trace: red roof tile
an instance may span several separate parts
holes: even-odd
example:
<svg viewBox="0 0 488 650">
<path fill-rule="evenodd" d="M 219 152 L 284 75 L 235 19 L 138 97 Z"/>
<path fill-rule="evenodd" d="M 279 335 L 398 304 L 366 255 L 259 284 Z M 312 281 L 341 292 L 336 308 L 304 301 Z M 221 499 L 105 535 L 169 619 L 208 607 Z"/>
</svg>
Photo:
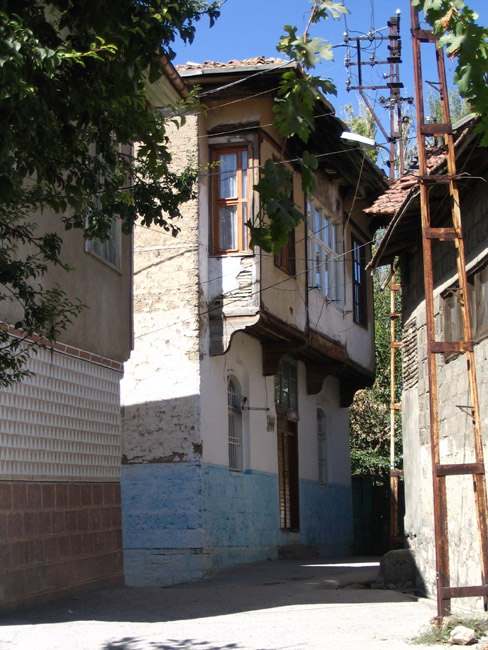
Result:
<svg viewBox="0 0 488 650">
<path fill-rule="evenodd" d="M 263 55 L 258 57 L 250 58 L 242 60 L 231 60 L 225 63 L 224 62 L 206 61 L 202 63 L 187 62 L 186 64 L 175 66 L 178 71 L 187 70 L 195 70 L 212 68 L 216 69 L 227 68 L 247 67 L 262 65 L 277 65 L 286 63 L 286 60 L 279 58 L 265 58 Z"/>
</svg>

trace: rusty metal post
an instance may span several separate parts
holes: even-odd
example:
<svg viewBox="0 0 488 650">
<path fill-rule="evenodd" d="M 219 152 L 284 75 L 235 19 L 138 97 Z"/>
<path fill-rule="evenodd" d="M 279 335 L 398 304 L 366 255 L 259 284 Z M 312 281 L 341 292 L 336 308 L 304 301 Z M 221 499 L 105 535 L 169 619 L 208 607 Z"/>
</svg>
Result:
<svg viewBox="0 0 488 650">
<path fill-rule="evenodd" d="M 461 597 L 482 596 L 487 607 L 488 588 L 487 583 L 488 533 L 486 484 L 474 353 L 470 317 L 465 255 L 461 223 L 460 199 L 456 181 L 456 166 L 453 135 L 450 120 L 443 52 L 436 48 L 436 58 L 443 116 L 443 124 L 425 124 L 420 46 L 422 42 L 437 45 L 437 39 L 431 30 L 420 29 L 418 11 L 411 6 L 411 17 L 416 97 L 417 125 L 424 275 L 430 423 L 436 562 L 438 622 L 450 612 L 452 598 Z M 439 411 L 436 354 L 448 352 L 465 353 L 471 401 L 470 407 L 476 463 L 441 464 L 439 445 Z M 450 579 L 446 477 L 472 474 L 480 550 L 481 586 L 451 586 Z M 464 342 L 435 341 L 434 316 L 434 286 L 432 256 L 432 241 L 455 243 L 457 255 L 457 271 L 463 318 Z M 448 184 L 451 203 L 452 228 L 435 228 L 431 227 L 429 189 L 432 183 L 441 181 L 428 176 L 426 146 L 426 137 L 443 137 L 446 151 L 447 175 L 442 180 Z"/>
</svg>

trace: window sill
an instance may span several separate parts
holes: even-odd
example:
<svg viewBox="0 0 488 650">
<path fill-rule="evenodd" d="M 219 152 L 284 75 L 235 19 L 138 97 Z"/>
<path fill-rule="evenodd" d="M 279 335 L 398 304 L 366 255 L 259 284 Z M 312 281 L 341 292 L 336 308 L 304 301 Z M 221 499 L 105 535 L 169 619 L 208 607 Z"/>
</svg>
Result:
<svg viewBox="0 0 488 650">
<path fill-rule="evenodd" d="M 115 265 L 106 259 L 94 252 L 90 250 L 85 250 L 86 253 L 114 271 L 120 275 L 122 275 L 122 270 L 120 264 L 119 265 Z"/>
<path fill-rule="evenodd" d="M 255 255 L 253 251 L 244 251 L 240 252 L 238 251 L 236 252 L 231 252 L 209 253 L 209 257 L 214 258 L 239 257 L 252 257 Z"/>
</svg>

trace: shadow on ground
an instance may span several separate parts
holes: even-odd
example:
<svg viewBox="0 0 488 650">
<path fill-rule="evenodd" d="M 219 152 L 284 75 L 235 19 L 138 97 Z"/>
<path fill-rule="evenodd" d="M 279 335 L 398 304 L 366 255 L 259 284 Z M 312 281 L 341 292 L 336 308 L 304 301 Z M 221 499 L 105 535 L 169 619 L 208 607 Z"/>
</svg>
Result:
<svg viewBox="0 0 488 650">
<path fill-rule="evenodd" d="M 232 568 L 201 581 L 161 588 L 155 587 L 119 587 L 87 592 L 24 611 L 6 614 L 0 619 L 1 625 L 16 625 L 78 621 L 145 622 L 161 622 L 203 618 L 273 608 L 299 605 L 380 603 L 413 601 L 413 596 L 395 591 L 374 589 L 368 586 L 377 578 L 379 563 L 369 558 L 348 558 L 344 560 L 276 561 L 261 562 Z M 201 642 L 187 640 L 183 646 L 181 640 L 172 645 L 155 645 L 153 650 L 168 650 L 194 648 L 205 650 L 223 650 Z M 137 650 L 137 639 L 123 639 L 103 650 Z"/>
<path fill-rule="evenodd" d="M 192 639 L 176 640 L 170 640 L 163 643 L 155 642 L 149 642 L 135 638 L 127 637 L 119 641 L 111 642 L 105 645 L 102 650 L 139 650 L 143 648 L 146 650 L 238 650 L 239 644 L 216 645 L 208 642 L 203 642 Z"/>
</svg>

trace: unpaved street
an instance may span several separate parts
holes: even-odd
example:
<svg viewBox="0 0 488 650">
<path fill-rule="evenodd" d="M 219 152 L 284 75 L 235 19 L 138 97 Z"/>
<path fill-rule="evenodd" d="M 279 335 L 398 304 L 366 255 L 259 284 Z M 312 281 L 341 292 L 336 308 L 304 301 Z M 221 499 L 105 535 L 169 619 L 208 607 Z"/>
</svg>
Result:
<svg viewBox="0 0 488 650">
<path fill-rule="evenodd" d="M 377 575 L 378 563 L 350 558 L 345 560 L 271 561 L 237 567 L 200 582 L 164 588 L 117 588 L 87 593 L 25 612 L 7 615 L 1 619 L 0 650 L 283 650 L 288 649 L 331 650 L 412 650 L 411 639 L 436 615 L 434 602 L 393 591 L 372 589 L 363 586 Z"/>
</svg>

